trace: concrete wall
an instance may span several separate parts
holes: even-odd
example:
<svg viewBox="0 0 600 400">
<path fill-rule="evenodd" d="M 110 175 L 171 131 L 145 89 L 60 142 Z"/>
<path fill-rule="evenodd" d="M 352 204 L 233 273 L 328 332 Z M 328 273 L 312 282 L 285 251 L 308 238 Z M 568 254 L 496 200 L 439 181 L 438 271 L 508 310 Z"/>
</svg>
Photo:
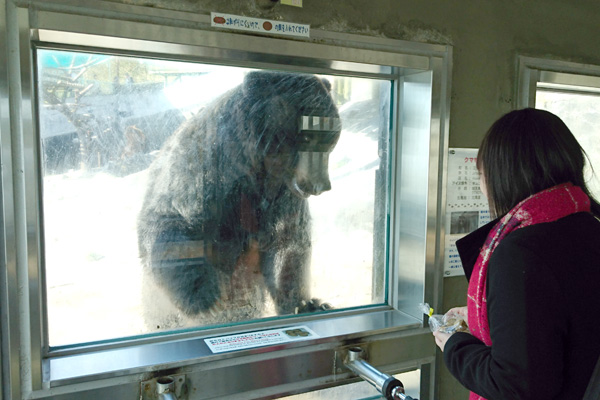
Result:
<svg viewBox="0 0 600 400">
<path fill-rule="evenodd" d="M 208 13 L 213 11 L 310 24 L 312 30 L 317 29 L 440 44 L 453 45 L 453 66 L 449 147 L 477 147 L 485 131 L 495 119 L 516 106 L 516 56 L 523 55 L 600 65 L 600 3 L 596 0 L 303 0 L 303 8 L 286 6 L 266 0 L 111 0 L 119 2 L 198 13 Z M 444 308 L 465 304 L 466 283 L 462 276 L 444 279 Z M 453 400 L 468 399 L 468 394 L 448 373 L 442 365 L 439 386 L 440 398 Z"/>
</svg>

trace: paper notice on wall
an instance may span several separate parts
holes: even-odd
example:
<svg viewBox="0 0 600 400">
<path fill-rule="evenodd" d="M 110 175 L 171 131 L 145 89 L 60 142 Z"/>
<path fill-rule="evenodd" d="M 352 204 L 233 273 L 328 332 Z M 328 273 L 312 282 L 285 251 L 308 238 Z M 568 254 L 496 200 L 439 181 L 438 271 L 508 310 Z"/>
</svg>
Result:
<svg viewBox="0 0 600 400">
<path fill-rule="evenodd" d="M 246 333 L 210 338 L 204 340 L 211 351 L 215 353 L 253 348 L 292 342 L 308 340 L 314 339 L 320 337 L 313 331 L 305 326 L 291 327 Z"/>
<path fill-rule="evenodd" d="M 454 148 L 449 150 L 447 174 L 445 234 L 445 244 L 444 277 L 453 276 L 465 274 L 456 247 L 456 241 L 476 229 L 484 225 L 490 221 L 490 215 L 487 201 L 480 188 L 479 175 L 476 165 L 477 149 L 462 149 Z"/>
<path fill-rule="evenodd" d="M 306 37 L 310 37 L 310 25 L 299 24 L 282 21 L 271 20 L 234 15 L 211 12 L 211 26 L 215 28 L 221 28 L 233 30 L 248 31 L 258 33 L 292 36 Z"/>
</svg>

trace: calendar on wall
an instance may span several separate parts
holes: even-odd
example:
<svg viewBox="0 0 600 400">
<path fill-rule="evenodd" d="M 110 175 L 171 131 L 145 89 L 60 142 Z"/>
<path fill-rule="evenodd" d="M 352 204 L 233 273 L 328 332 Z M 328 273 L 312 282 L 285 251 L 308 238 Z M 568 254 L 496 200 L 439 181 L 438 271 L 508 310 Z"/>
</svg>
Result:
<svg viewBox="0 0 600 400">
<path fill-rule="evenodd" d="M 458 148 L 451 148 L 449 151 L 447 173 L 445 231 L 445 242 L 444 275 L 446 277 L 465 274 L 456 247 L 456 241 L 478 228 L 490 222 L 490 215 L 487 201 L 480 188 L 479 175 L 476 165 L 478 149 Z"/>
</svg>

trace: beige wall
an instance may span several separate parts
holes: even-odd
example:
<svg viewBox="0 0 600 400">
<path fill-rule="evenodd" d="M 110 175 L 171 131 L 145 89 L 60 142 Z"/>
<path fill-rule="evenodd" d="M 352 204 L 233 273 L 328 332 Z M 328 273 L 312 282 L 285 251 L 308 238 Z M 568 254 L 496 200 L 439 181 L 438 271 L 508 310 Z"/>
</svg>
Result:
<svg viewBox="0 0 600 400">
<path fill-rule="evenodd" d="M 452 92 L 449 147 L 477 147 L 482 134 L 496 118 L 513 107 L 517 54 L 600 65 L 600 3 L 596 0 L 303 0 L 303 8 L 287 6 L 276 3 L 271 9 L 271 0 L 112 0 L 112 1 L 203 13 L 214 11 L 309 24 L 311 28 L 423 42 L 453 45 L 453 61 Z"/>
<path fill-rule="evenodd" d="M 499 116 L 516 106 L 515 90 L 516 84 L 516 56 L 523 55 L 600 65 L 600 3 L 596 0 L 303 0 L 303 8 L 285 6 L 266 0 L 111 0 L 121 2 L 200 13 L 208 13 L 213 11 L 310 24 L 312 30 L 317 29 L 440 44 L 453 45 L 453 66 L 449 147 L 477 147 L 485 130 Z M 444 279 L 444 308 L 465 304 L 466 283 L 462 276 Z M 468 399 L 467 393 L 442 366 L 439 385 L 440 399 L 449 400 Z"/>
</svg>

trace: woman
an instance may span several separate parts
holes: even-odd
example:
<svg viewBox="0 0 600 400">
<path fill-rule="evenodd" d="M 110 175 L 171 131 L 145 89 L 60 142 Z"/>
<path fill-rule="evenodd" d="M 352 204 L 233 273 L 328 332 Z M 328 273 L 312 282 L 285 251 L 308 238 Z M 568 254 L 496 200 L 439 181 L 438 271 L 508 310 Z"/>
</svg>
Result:
<svg viewBox="0 0 600 400">
<path fill-rule="evenodd" d="M 596 362 L 600 356 L 600 240 L 600 206 L 589 193 L 583 174 L 585 153 L 562 120 L 548 112 L 532 108 L 509 112 L 493 124 L 483 140 L 478 153 L 477 166 L 480 173 L 482 190 L 488 199 L 492 215 L 499 218 L 456 242 L 469 284 L 466 306 L 449 311 L 467 317 L 470 333 L 461 332 L 450 335 L 437 331 L 434 335 L 449 370 L 471 393 L 470 399 L 507 400 L 530 399 L 582 399 Z"/>
</svg>

